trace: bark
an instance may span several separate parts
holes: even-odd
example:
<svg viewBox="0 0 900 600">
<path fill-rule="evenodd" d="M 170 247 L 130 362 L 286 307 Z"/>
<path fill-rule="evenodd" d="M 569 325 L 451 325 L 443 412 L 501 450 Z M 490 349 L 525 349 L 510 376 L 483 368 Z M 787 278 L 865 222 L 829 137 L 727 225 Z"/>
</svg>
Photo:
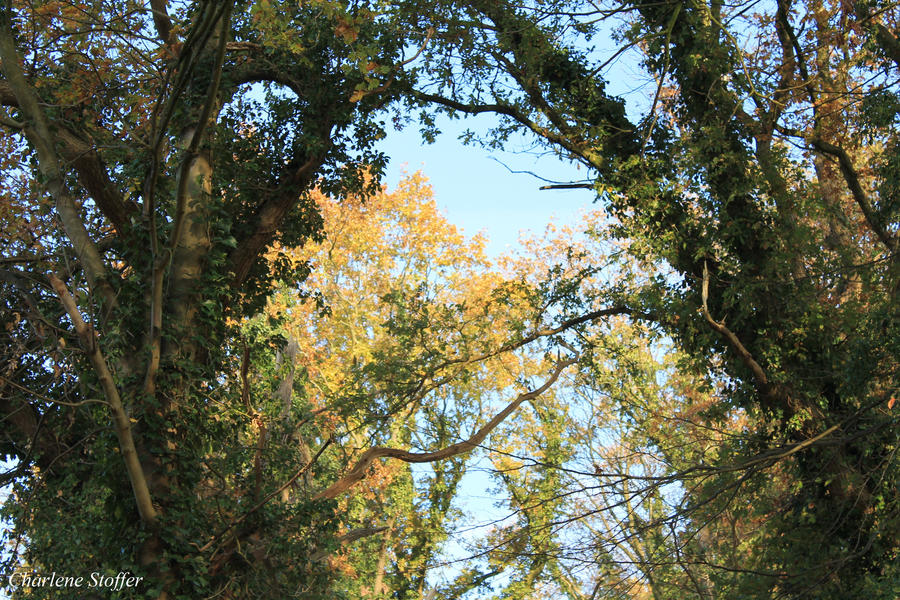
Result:
<svg viewBox="0 0 900 600">
<path fill-rule="evenodd" d="M 385 532 L 379 549 L 378 558 L 375 569 L 375 576 L 373 584 L 373 598 L 382 598 L 387 591 L 384 585 L 384 577 L 387 563 L 389 543 L 393 535 L 392 529 L 394 524 L 394 520 L 392 517 L 385 528 Z"/>
<path fill-rule="evenodd" d="M 260 205 L 252 219 L 253 227 L 250 234 L 240 241 L 229 257 L 230 270 L 234 273 L 231 285 L 237 288 L 245 282 L 253 265 L 266 245 L 272 240 L 279 227 L 302 194 L 312 186 L 319 168 L 323 164 L 325 156 L 324 152 L 309 158 L 302 163 L 300 167 L 285 177 L 275 194 Z"/>
</svg>

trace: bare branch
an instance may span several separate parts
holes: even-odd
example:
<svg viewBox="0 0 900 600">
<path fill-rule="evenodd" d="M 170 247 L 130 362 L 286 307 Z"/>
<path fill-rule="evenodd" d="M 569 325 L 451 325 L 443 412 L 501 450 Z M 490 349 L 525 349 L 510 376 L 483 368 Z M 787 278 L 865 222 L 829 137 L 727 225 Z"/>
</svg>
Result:
<svg viewBox="0 0 900 600">
<path fill-rule="evenodd" d="M 363 538 L 378 534 L 388 530 L 388 526 L 381 526 L 377 527 L 367 527 L 354 529 L 343 535 L 338 538 L 338 541 L 344 544 L 348 544 Z"/>
<path fill-rule="evenodd" d="M 712 328 L 723 336 L 734 351 L 738 354 L 742 361 L 751 371 L 755 381 L 760 390 L 765 393 L 769 393 L 769 382 L 764 370 L 755 360 L 750 353 L 743 345 L 734 333 L 726 327 L 723 323 L 715 321 L 710 314 L 708 307 L 708 297 L 709 275 L 706 261 L 704 261 L 703 269 L 702 292 L 702 309 L 704 317 Z"/>
<path fill-rule="evenodd" d="M 543 177 L 532 171 L 528 170 L 521 170 L 513 169 L 505 163 L 493 156 L 487 157 L 504 167 L 509 173 L 516 174 L 526 174 L 531 176 L 548 184 L 538 189 L 551 189 L 571 187 L 572 188 L 592 188 L 595 186 L 587 180 L 579 182 L 564 182 Z"/>
<path fill-rule="evenodd" d="M 589 183 L 567 183 L 563 184 L 552 184 L 541 186 L 540 185 L 539 190 L 573 189 L 593 189 L 595 186 L 595 184 Z"/>
<path fill-rule="evenodd" d="M 508 116 L 542 138 L 565 149 L 580 160 L 584 164 L 592 167 L 596 166 L 590 159 L 581 147 L 572 142 L 570 138 L 542 126 L 528 117 L 522 112 L 514 107 L 506 104 L 468 104 L 452 99 L 437 95 L 420 92 L 414 93 L 418 99 L 447 107 L 457 111 L 472 115 L 487 113 L 493 113 Z"/>
<path fill-rule="evenodd" d="M 336 482 L 315 496 L 314 499 L 332 499 L 349 489 L 364 479 L 371 464 L 379 458 L 392 458 L 411 463 L 426 463 L 433 462 L 468 452 L 476 447 L 502 422 L 524 402 L 537 398 L 554 384 L 563 370 L 578 361 L 574 358 L 561 361 L 543 385 L 536 389 L 521 394 L 467 440 L 453 444 L 437 451 L 421 453 L 415 453 L 400 449 L 381 447 L 373 447 L 364 452 L 353 468 Z"/>
<path fill-rule="evenodd" d="M 43 402 L 72 407 L 78 407 L 93 403 L 97 403 L 110 406 L 107 401 L 96 399 L 86 399 L 82 401 L 74 402 L 69 402 L 56 399 L 50 398 L 33 390 L 19 384 L 0 375 L 0 382 L 9 385 L 34 397 Z"/>
<path fill-rule="evenodd" d="M 110 406 L 114 427 L 141 518 L 145 523 L 156 524 L 157 512 L 153 505 L 144 471 L 140 463 L 131 431 L 130 419 L 123 405 L 112 374 L 100 349 L 98 337 L 92 328 L 85 323 L 74 300 L 63 282 L 52 274 L 47 278 L 57 294 L 77 333 L 95 371 L 97 377 Z"/>
</svg>

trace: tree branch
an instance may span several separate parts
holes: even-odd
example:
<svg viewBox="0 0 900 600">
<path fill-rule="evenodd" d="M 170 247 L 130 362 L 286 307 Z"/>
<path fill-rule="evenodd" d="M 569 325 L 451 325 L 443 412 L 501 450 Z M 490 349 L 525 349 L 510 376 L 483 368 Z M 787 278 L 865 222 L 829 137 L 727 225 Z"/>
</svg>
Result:
<svg viewBox="0 0 900 600">
<path fill-rule="evenodd" d="M 437 367 L 437 371 L 458 363 L 476 363 L 522 347 L 541 338 L 561 333 L 579 325 L 608 316 L 621 315 L 628 315 L 640 319 L 655 321 L 652 315 L 639 312 L 623 306 L 616 306 L 600 309 L 569 319 L 554 327 L 550 327 L 534 331 L 530 334 L 522 338 L 508 342 L 498 348 L 473 357 L 469 356 L 455 358 L 446 360 Z"/>
<path fill-rule="evenodd" d="M 709 275 L 706 261 L 704 261 L 703 268 L 702 293 L 702 311 L 706 320 L 713 329 L 724 337 L 732 348 L 738 355 L 742 361 L 751 371 L 758 387 L 762 393 L 768 394 L 770 388 L 767 376 L 762 368 L 755 360 L 750 353 L 743 345 L 734 333 L 727 328 L 724 324 L 716 321 L 712 318 L 708 308 L 708 297 Z"/>
<path fill-rule="evenodd" d="M 112 374 L 100 349 L 99 341 L 93 329 L 84 322 L 76 304 L 63 282 L 51 273 L 48 278 L 51 285 L 56 292 L 65 310 L 72 322 L 92 365 L 111 410 L 114 427 L 141 518 L 147 524 L 156 524 L 157 513 L 153 505 L 144 471 L 140 463 L 132 435 L 129 417 L 123 405 Z"/>
<path fill-rule="evenodd" d="M 437 95 L 420 92 L 414 92 L 414 96 L 420 100 L 440 105 L 461 112 L 472 115 L 487 113 L 493 113 L 508 116 L 540 137 L 567 150 L 587 166 L 596 167 L 580 147 L 574 144 L 570 138 L 552 131 L 530 119 L 520 111 L 509 105 L 503 104 L 468 104 L 452 99 Z"/>
<path fill-rule="evenodd" d="M 57 212 L 77 256 L 81 262 L 92 288 L 98 290 L 109 307 L 115 305 L 115 293 L 106 278 L 106 269 L 101 256 L 86 228 L 73 198 L 66 187 L 55 145 L 56 140 L 49 122 L 38 102 L 38 97 L 25 78 L 20 66 L 20 58 L 15 45 L 10 9 L 3 6 L 0 10 L 0 67 L 20 110 L 26 118 L 25 135 L 35 148 L 38 156 L 39 167 L 45 180 L 45 185 L 57 203 Z"/>
<path fill-rule="evenodd" d="M 551 184 L 540 186 L 538 190 L 574 189 L 593 189 L 596 185 L 592 183 L 562 183 L 560 184 Z"/>
<path fill-rule="evenodd" d="M 900 41 L 887 27 L 880 23 L 875 23 L 876 34 L 876 38 L 885 52 L 894 62 L 896 67 L 900 68 Z"/>
<path fill-rule="evenodd" d="M 209 123 L 214 106 L 217 102 L 227 41 L 227 35 L 230 27 L 231 3 L 226 4 L 225 12 L 221 17 L 222 29 L 216 52 L 212 78 L 207 91 L 206 98 L 196 122 L 187 145 L 178 174 L 176 178 L 177 183 L 176 200 L 176 212 L 170 240 L 170 255 L 174 254 L 183 230 L 185 212 L 185 201 L 188 189 L 190 171 Z"/>
<path fill-rule="evenodd" d="M 159 39 L 167 44 L 170 40 L 172 29 L 172 23 L 167 11 L 167 4 L 166 0 L 150 0 L 150 6 L 155 27 L 156 27 Z"/>
<path fill-rule="evenodd" d="M 130 213 L 136 212 L 136 207 L 125 202 L 122 196 L 110 179 L 104 164 L 97 152 L 95 144 L 82 139 L 68 129 L 62 127 L 58 129 L 61 158 L 74 168 L 80 182 L 100 210 L 109 220 L 120 235 L 124 232 L 128 225 Z"/>
<path fill-rule="evenodd" d="M 273 498 L 289 486 L 312 467 L 317 461 L 322 454 L 333 441 L 333 438 L 329 438 L 319 449 L 314 457 L 285 482 L 267 495 L 260 501 L 245 513 L 230 523 L 220 532 L 216 535 L 206 544 L 198 549 L 201 553 L 209 549 L 226 533 L 241 523 L 248 517 L 264 506 Z"/>
<path fill-rule="evenodd" d="M 389 530 L 389 526 L 380 526 L 378 527 L 365 527 L 353 529 L 349 531 L 345 534 L 337 538 L 338 543 L 342 545 L 348 545 L 358 540 L 385 532 Z M 321 550 L 314 553 L 310 556 L 310 560 L 314 562 L 322 559 L 331 554 L 331 551 L 325 550 Z"/>
<path fill-rule="evenodd" d="M 409 463 L 427 463 L 445 459 L 470 451 L 476 447 L 502 422 L 524 402 L 537 398 L 554 384 L 563 370 L 578 361 L 574 358 L 561 361 L 544 384 L 534 390 L 521 394 L 467 440 L 453 444 L 437 451 L 421 453 L 415 453 L 400 449 L 381 447 L 374 447 L 366 450 L 350 471 L 333 484 L 315 496 L 314 499 L 332 499 L 349 489 L 364 479 L 371 464 L 379 458 L 393 458 Z"/>
<path fill-rule="evenodd" d="M 155 224 L 151 226 L 151 251 L 154 259 L 150 295 L 150 357 L 144 379 L 144 391 L 149 397 L 155 394 L 156 379 L 162 355 L 162 328 L 164 304 L 173 309 L 179 324 L 183 326 L 193 313 L 186 297 L 192 292 L 194 280 L 200 275 L 201 267 L 210 246 L 208 230 L 203 223 L 209 202 L 212 170 L 207 156 L 199 150 L 218 100 L 222 70 L 233 2 L 226 2 L 212 27 L 220 23 L 221 30 L 215 50 L 213 72 L 203 103 L 194 123 L 182 135 L 184 150 L 176 177 L 175 211 L 167 252 L 159 253 Z M 169 276 L 168 297 L 164 299 L 164 281 L 168 271 Z M 147 207 L 153 199 L 149 197 Z M 151 214 L 151 224 L 155 222 Z"/>
<path fill-rule="evenodd" d="M 283 181 L 274 195 L 262 203 L 253 217 L 255 225 L 253 231 L 241 240 L 229 256 L 230 269 L 234 274 L 231 284 L 236 287 L 241 285 L 249 274 L 251 268 L 265 246 L 269 243 L 290 210 L 296 203 L 303 192 L 309 189 L 319 168 L 324 162 L 325 150 L 311 157 Z"/>
<path fill-rule="evenodd" d="M 5 434 L 10 441 L 18 447 L 20 443 L 28 443 L 27 450 L 16 452 L 21 466 L 28 468 L 33 456 L 43 471 L 59 457 L 64 453 L 63 445 L 49 428 L 41 427 L 42 415 L 37 412 L 33 406 L 23 399 L 17 405 L 13 404 L 11 393 L 0 393 L 0 423 L 4 424 Z M 4 388 L 7 380 L 1 380 L 0 392 L 5 392 Z M 13 429 L 20 435 L 13 438 Z"/>
<path fill-rule="evenodd" d="M 869 24 L 874 31 L 875 39 L 887 56 L 900 68 L 900 42 L 896 36 L 882 23 L 875 20 L 876 17 L 869 13 L 867 2 L 855 2 L 853 5 L 857 18 L 861 24 Z"/>
<path fill-rule="evenodd" d="M 250 83 L 267 82 L 280 84 L 288 88 L 299 97 L 304 97 L 302 86 L 283 69 L 279 69 L 260 58 L 252 58 L 238 65 L 229 72 L 229 80 L 234 86 L 238 86 Z M 262 50 L 261 46 L 257 48 L 247 48 L 248 51 L 255 52 Z"/>
<path fill-rule="evenodd" d="M 56 140 L 61 160 L 74 168 L 82 185 L 91 196 L 97 206 L 113 225 L 121 235 L 128 222 L 128 218 L 134 207 L 125 202 L 121 194 L 112 182 L 93 142 L 76 133 L 67 127 L 57 124 L 56 131 L 58 136 Z M 0 105 L 19 108 L 19 103 L 8 81 L 0 80 Z"/>
<path fill-rule="evenodd" d="M 813 147 L 821 152 L 825 153 L 837 158 L 841 172 L 855 200 L 860 207 L 870 228 L 890 251 L 894 252 L 897 248 L 897 243 L 882 226 L 861 185 L 856 171 L 849 155 L 842 147 L 832 144 L 816 137 L 810 141 Z"/>
</svg>

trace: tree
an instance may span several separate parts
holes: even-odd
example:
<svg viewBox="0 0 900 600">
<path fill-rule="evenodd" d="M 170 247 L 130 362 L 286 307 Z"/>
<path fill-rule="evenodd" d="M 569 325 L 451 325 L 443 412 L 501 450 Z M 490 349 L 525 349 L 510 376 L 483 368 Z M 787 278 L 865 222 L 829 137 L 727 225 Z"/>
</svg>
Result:
<svg viewBox="0 0 900 600">
<path fill-rule="evenodd" d="M 745 573 L 759 594 L 834 597 L 863 594 L 894 595 L 897 526 L 894 395 L 896 376 L 897 213 L 895 180 L 897 99 L 896 6 L 890 3 L 777 2 L 770 6 L 695 2 L 622 2 L 605 9 L 589 3 L 537 3 L 516 8 L 472 2 L 466 15 L 445 25 L 448 31 L 469 27 L 458 68 L 473 84 L 463 89 L 438 81 L 425 97 L 452 112 L 470 114 L 491 111 L 507 116 L 507 128 L 529 130 L 598 173 L 597 187 L 613 218 L 605 225 L 634 258 L 656 275 L 623 290 L 624 306 L 651 319 L 711 378 L 725 383 L 723 403 L 751 414 L 755 433 L 739 442 L 744 463 L 781 473 L 785 490 L 769 497 L 763 538 L 752 550 L 758 569 Z M 607 96 L 601 74 L 608 61 L 558 41 L 596 32 L 595 23 L 622 14 L 619 40 L 642 52 L 644 67 L 657 84 L 648 113 L 640 120 L 628 117 L 623 100 Z M 701 493 L 691 502 L 699 507 L 712 500 Z M 448 65 L 439 50 L 429 58 Z"/>
<path fill-rule="evenodd" d="M 262 595 L 324 595 L 332 575 L 325 563 L 290 559 L 335 551 L 341 537 L 332 499 L 358 483 L 379 457 L 413 461 L 447 459 L 478 444 L 505 417 L 546 390 L 576 353 L 589 358 L 591 328 L 613 315 L 627 315 L 668 337 L 683 357 L 681 371 L 719 392 L 707 418 L 721 431 L 728 415 L 746 416 L 747 431 L 708 455 L 676 455 L 666 480 L 683 483 L 696 471 L 681 460 L 713 460 L 703 485 L 687 485 L 681 512 L 666 513 L 663 495 L 648 488 L 635 531 L 646 548 L 678 550 L 674 571 L 655 569 L 660 597 L 682 581 L 721 596 L 734 589 L 753 596 L 894 597 L 898 528 L 895 404 L 897 373 L 897 69 L 896 5 L 880 2 L 779 1 L 765 6 L 696 2 L 623 2 L 605 6 L 575 0 L 338 2 L 149 2 L 45 2 L 5 2 L 0 13 L 0 122 L 8 161 L 3 171 L 2 274 L 5 343 L 2 378 L 3 453 L 17 464 L 4 478 L 20 501 L 3 506 L 19 546 L 9 562 L 76 570 L 145 572 L 150 596 Z M 608 263 L 513 281 L 489 298 L 518 307 L 502 325 L 506 342 L 492 337 L 456 356 L 454 347 L 433 348 L 420 334 L 446 335 L 463 308 L 432 315 L 416 296 L 398 298 L 394 328 L 393 387 L 358 396 L 357 411 L 396 414 L 422 398 L 417 391 L 436 372 L 509 353 L 552 338 L 560 359 L 532 362 L 547 378 L 518 395 L 469 439 L 428 453 L 373 446 L 353 464 L 339 465 L 325 436 L 283 458 L 285 482 L 264 493 L 260 450 L 269 425 L 245 409 L 251 362 L 280 384 L 291 369 L 244 344 L 237 325 L 261 309 L 272 281 L 294 281 L 308 270 L 299 262 L 259 260 L 267 245 L 295 246 L 320 234 L 321 222 L 309 193 L 315 185 L 336 198 L 375 191 L 383 158 L 371 149 L 391 109 L 398 121 L 423 108 L 426 137 L 434 134 L 433 110 L 462 114 L 494 113 L 504 120 L 486 143 L 500 144 L 522 129 L 591 170 L 610 217 L 596 225 L 616 242 L 623 274 L 604 286 L 591 281 Z M 633 117 L 602 79 L 609 60 L 630 49 L 641 53 L 646 74 L 656 83 L 646 115 Z M 731 568 L 719 526 L 731 511 L 728 490 L 747 493 L 755 512 L 732 520 L 756 536 L 741 571 L 717 589 L 714 574 Z M 310 473 L 316 463 L 336 477 L 317 499 L 272 504 L 270 500 Z M 599 58 L 586 47 L 615 18 L 622 19 L 615 54 Z M 573 597 L 597 583 L 565 574 L 558 562 L 548 570 Z M 539 535 L 546 522 L 518 536 L 524 552 L 552 548 Z M 647 447 L 670 447 L 647 431 Z M 595 561 L 605 569 L 617 559 L 609 553 Z M 470 574 L 468 590 L 490 574 Z"/>
<path fill-rule="evenodd" d="M 482 237 L 466 240 L 439 215 L 420 174 L 404 180 L 395 192 L 338 201 L 315 194 L 323 218 L 325 241 L 300 248 L 273 247 L 269 261 L 309 262 L 312 272 L 299 289 L 292 284 L 279 286 L 262 315 L 250 321 L 247 329 L 285 340 L 298 374 L 302 373 L 303 428 L 291 443 L 331 437 L 344 457 L 339 464 L 355 465 L 342 477 L 319 464 L 316 475 L 298 494 L 338 497 L 342 539 L 354 541 L 332 555 L 332 562 L 344 570 L 333 591 L 353 597 L 452 598 L 481 587 L 500 574 L 522 580 L 506 586 L 504 592 L 519 598 L 550 569 L 547 560 L 523 560 L 503 546 L 492 550 L 490 571 L 472 576 L 471 570 L 442 586 L 432 583 L 441 573 L 442 546 L 465 510 L 455 500 L 469 462 L 484 448 L 518 453 L 522 434 L 543 449 L 543 461 L 561 463 L 568 452 L 561 447 L 562 405 L 550 385 L 569 362 L 547 354 L 549 338 L 580 324 L 540 327 L 557 316 L 556 302 L 533 290 L 552 271 L 559 277 L 578 277 L 546 262 L 554 254 L 535 247 L 535 260 L 504 260 L 494 268 L 484 255 Z M 551 468 L 535 482 L 529 475 L 523 481 L 499 461 L 511 503 L 529 517 L 515 545 L 528 546 L 521 538 L 534 536 L 537 549 L 550 538 L 539 530 L 554 515 L 553 500 L 532 508 L 527 497 L 542 498 L 554 492 L 560 473 Z M 277 398 L 272 371 L 264 368 L 259 370 L 259 397 Z M 267 419 L 270 424 L 284 408 L 276 400 Z M 408 463 L 428 463 L 414 472 Z M 275 332 L 265 323 L 279 323 Z M 378 455 L 391 459 L 379 464 Z"/>
<path fill-rule="evenodd" d="M 307 475 L 332 441 L 326 437 L 281 456 L 284 484 L 264 490 L 263 445 L 274 433 L 248 402 L 254 345 L 241 337 L 238 325 L 262 307 L 271 282 L 303 279 L 304 264 L 260 260 L 268 244 L 294 247 L 320 235 L 321 222 L 310 193 L 314 186 L 336 197 L 374 193 L 383 159 L 371 146 L 384 132 L 379 116 L 394 99 L 411 92 L 410 56 L 431 36 L 430 29 L 410 28 L 402 19 L 404 7 L 377 3 L 167 2 L 47 2 L 6 2 L 0 11 L 0 47 L 3 142 L 9 157 L 3 173 L 3 319 L 8 342 L 4 347 L 2 419 L 9 423 L 1 450 L 15 465 L 2 479 L 14 489 L 3 509 L 13 547 L 6 566 L 78 572 L 141 572 L 146 587 L 128 592 L 162 598 L 222 594 L 282 597 L 287 587 L 312 596 L 328 588 L 329 568 L 319 560 L 292 562 L 293 557 L 328 555 L 340 541 L 331 497 L 355 482 L 353 470 L 323 497 L 276 505 L 268 502 Z M 489 418 L 472 439 L 444 448 L 433 458 L 450 457 L 477 444 L 495 425 Z M 289 377 L 284 364 L 258 355 L 258 366 L 278 382 Z M 420 323 L 400 319 L 393 334 L 408 345 Z M 523 392 L 498 418 L 541 391 Z M 421 386 L 421 372 L 411 370 L 402 385 Z M 393 395 L 411 402 L 413 387 L 397 386 Z M 401 316 L 414 318 L 421 307 L 413 297 Z M 435 363 L 442 355 L 428 352 L 420 358 Z"/>
<path fill-rule="evenodd" d="M 459 362 L 450 368 L 436 365 L 493 336 L 487 298 L 501 279 L 491 272 L 480 237 L 468 241 L 440 215 L 421 174 L 408 176 L 393 193 L 381 192 L 365 200 L 355 197 L 337 200 L 313 194 L 323 220 L 324 241 L 297 248 L 274 247 L 267 256 L 270 263 L 280 260 L 311 265 L 311 274 L 300 287 L 285 281 L 272 295 L 263 313 L 247 325 L 256 332 L 269 323 L 278 323 L 277 338 L 290 340 L 284 355 L 298 374 L 305 426 L 293 435 L 292 443 L 331 437 L 343 464 L 353 464 L 367 448 L 378 445 L 425 450 L 447 447 L 467 437 L 465 432 L 485 425 L 479 408 L 485 393 L 510 386 L 509 379 L 485 362 Z M 351 493 L 340 495 L 338 514 L 348 543 L 329 558 L 346 572 L 336 580 L 333 593 L 362 598 L 382 598 L 388 593 L 399 598 L 424 598 L 427 576 L 452 523 L 457 485 L 466 471 L 467 455 L 455 455 L 413 475 L 409 462 L 373 462 L 364 479 L 346 485 Z M 325 493 L 341 474 L 320 468 L 301 494 Z M 263 390 L 279 379 L 262 369 L 256 376 Z M 288 414 L 288 406 L 274 406 L 274 413 Z M 287 388 L 281 398 L 291 402 L 291 389 Z M 277 397 L 271 390 L 255 397 Z"/>
<path fill-rule="evenodd" d="M 253 450 L 221 442 L 256 436 L 243 413 L 236 323 L 261 305 L 270 280 L 303 276 L 259 259 L 271 242 L 294 245 L 319 235 L 321 222 L 308 193 L 316 183 L 336 195 L 365 191 L 361 165 L 376 172 L 384 160 L 371 148 L 382 127 L 374 115 L 395 97 L 406 39 L 370 7 L 331 3 L 153 2 L 6 2 L 0 10 L 0 45 L 3 145 L 9 152 L 3 175 L 3 318 L 8 344 L 4 344 L 2 419 L 8 423 L 1 450 L 18 465 L 2 479 L 15 484 L 13 499 L 3 507 L 17 550 L 3 560 L 64 572 L 141 572 L 147 576 L 139 594 L 165 598 L 207 595 L 217 590 L 282 589 L 286 583 L 249 568 L 262 554 L 259 532 L 304 518 L 310 526 L 280 556 L 303 556 L 328 534 L 332 512 L 301 503 L 279 513 L 254 511 Z M 315 592 L 325 567 L 302 564 L 291 577 Z M 216 565 L 230 555 L 226 574 Z"/>
</svg>

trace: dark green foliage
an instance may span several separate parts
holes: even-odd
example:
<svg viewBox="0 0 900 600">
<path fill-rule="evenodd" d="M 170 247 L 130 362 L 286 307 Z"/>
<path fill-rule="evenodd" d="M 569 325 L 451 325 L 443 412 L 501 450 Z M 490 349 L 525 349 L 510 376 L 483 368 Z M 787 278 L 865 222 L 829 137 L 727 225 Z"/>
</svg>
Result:
<svg viewBox="0 0 900 600">
<path fill-rule="evenodd" d="M 492 397 L 533 385 L 526 379 L 569 352 L 579 352 L 579 371 L 570 386 L 522 410 L 495 467 L 515 518 L 479 541 L 485 555 L 433 590 L 448 597 L 497 588 L 500 598 L 559 593 L 575 598 L 629 594 L 665 598 L 896 597 L 900 508 L 898 497 L 898 224 L 900 220 L 896 8 L 886 2 L 798 2 L 737 6 L 716 2 L 623 2 L 608 10 L 569 0 L 349 2 L 230 2 L 144 3 L 9 2 L 2 8 L 3 202 L 0 206 L 2 360 L 0 453 L 8 459 L 4 571 L 20 567 L 69 573 L 135 571 L 146 575 L 146 586 L 118 594 L 121 598 L 360 597 L 366 593 L 352 569 L 373 573 L 394 553 L 382 590 L 402 599 L 422 598 L 452 523 L 455 495 L 467 467 L 460 457 L 436 464 L 417 481 L 406 467 L 379 489 L 346 499 L 347 519 L 314 493 L 346 472 L 351 455 L 369 443 L 412 447 L 418 427 L 440 448 L 460 440 L 450 427 L 483 423 Z M 329 414 L 344 427 L 317 421 L 306 372 L 294 368 L 286 322 L 257 316 L 274 286 L 294 287 L 312 272 L 307 261 L 261 258 L 270 243 L 292 248 L 322 239 L 314 188 L 340 199 L 374 196 L 387 158 L 376 149 L 391 111 L 400 125 L 419 110 L 426 140 L 437 134 L 436 115 L 496 114 L 500 124 L 480 142 L 498 148 L 521 130 L 591 170 L 607 213 L 591 234 L 614 250 L 562 252 L 563 258 L 497 287 L 470 330 L 465 301 L 437 301 L 427 281 L 415 281 L 380 298 L 386 341 L 348 368 L 346 384 L 329 397 Z M 642 68 L 658 86 L 640 118 L 608 92 L 606 60 L 588 47 L 614 14 L 624 17 L 617 39 L 643 56 Z M 392 522 L 390 532 L 343 551 L 344 527 L 377 514 Z M 522 361 L 508 379 L 472 367 L 483 353 Z M 565 393 L 599 399 L 585 418 L 566 415 Z M 347 456 L 326 451 L 337 433 L 360 436 Z M 61 597 L 41 589 L 15 592 L 20 597 Z M 609 452 L 613 433 L 631 453 Z M 534 333 L 570 320 L 564 332 Z M 127 469 L 134 447 L 141 469 Z M 603 306 L 611 313 L 577 321 Z"/>
</svg>

